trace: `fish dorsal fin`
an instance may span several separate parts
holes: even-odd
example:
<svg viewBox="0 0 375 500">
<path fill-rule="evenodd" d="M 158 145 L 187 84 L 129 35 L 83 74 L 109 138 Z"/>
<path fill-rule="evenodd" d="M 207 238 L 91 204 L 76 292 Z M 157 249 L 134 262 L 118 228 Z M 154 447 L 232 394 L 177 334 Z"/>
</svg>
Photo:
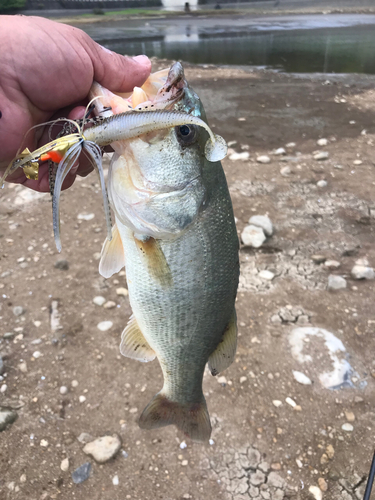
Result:
<svg viewBox="0 0 375 500">
<path fill-rule="evenodd" d="M 214 376 L 220 373 L 230 366 L 233 361 L 236 352 L 237 342 L 237 319 L 235 310 L 234 310 L 231 318 L 225 330 L 222 338 L 219 344 L 215 350 L 210 356 L 208 362 L 208 366 L 213 376 Z"/>
<path fill-rule="evenodd" d="M 124 251 L 120 235 L 116 223 L 112 228 L 112 240 L 110 241 L 106 238 L 102 248 L 101 255 L 101 259 L 99 265 L 99 273 L 105 278 L 110 278 L 114 274 L 120 271 L 124 267 L 125 263 Z"/>
<path fill-rule="evenodd" d="M 139 235 L 134 235 L 134 240 L 138 249 L 141 259 L 146 262 L 150 274 L 161 287 L 170 287 L 173 283 L 173 278 L 167 261 L 158 241 L 151 237 L 143 237 Z"/>
<path fill-rule="evenodd" d="M 128 323 L 122 334 L 120 346 L 120 351 L 123 356 L 145 362 L 151 361 L 157 356 L 153 350 L 149 345 L 138 325 L 136 318 L 132 315 L 130 318 Z"/>
</svg>

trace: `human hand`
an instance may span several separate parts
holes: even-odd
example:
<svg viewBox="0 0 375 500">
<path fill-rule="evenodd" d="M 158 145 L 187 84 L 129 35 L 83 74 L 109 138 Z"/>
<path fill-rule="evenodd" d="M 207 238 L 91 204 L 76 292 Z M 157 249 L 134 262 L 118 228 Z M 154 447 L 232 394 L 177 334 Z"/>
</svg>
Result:
<svg viewBox="0 0 375 500">
<path fill-rule="evenodd" d="M 60 117 L 78 119 L 83 117 L 88 95 L 93 79 L 113 92 L 131 92 L 135 86 L 141 86 L 150 74 L 151 64 L 147 56 L 127 57 L 116 54 L 99 45 L 81 30 L 70 26 L 38 17 L 14 16 L 0 16 L 0 177 L 8 165 L 16 155 L 19 147 L 27 147 L 32 151 L 48 142 L 48 127 L 33 130 L 23 142 L 25 133 L 33 126 Z M 27 179 L 21 168 L 15 171 L 7 180 L 24 185 L 35 190 L 45 192 L 49 191 L 48 166 L 45 162 L 40 166 L 38 180 Z M 62 188 L 68 188 L 74 181 L 76 174 L 85 175 L 93 169 L 83 162 L 69 173 Z"/>
</svg>

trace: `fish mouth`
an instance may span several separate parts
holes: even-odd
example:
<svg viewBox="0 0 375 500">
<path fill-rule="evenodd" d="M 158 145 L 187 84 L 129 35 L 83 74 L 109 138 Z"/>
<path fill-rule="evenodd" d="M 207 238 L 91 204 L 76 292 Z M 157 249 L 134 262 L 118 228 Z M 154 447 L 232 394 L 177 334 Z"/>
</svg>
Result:
<svg viewBox="0 0 375 500">
<path fill-rule="evenodd" d="M 133 92 L 129 93 L 113 93 L 105 89 L 95 82 L 91 88 L 90 95 L 91 99 L 100 96 L 100 99 L 95 102 L 95 113 L 100 116 L 107 117 L 117 114 L 135 110 L 140 111 L 165 110 L 172 109 L 176 103 L 184 98 L 185 91 L 188 86 L 182 65 L 177 61 L 171 67 L 151 74 L 144 84 L 140 87 L 134 87 Z"/>
</svg>

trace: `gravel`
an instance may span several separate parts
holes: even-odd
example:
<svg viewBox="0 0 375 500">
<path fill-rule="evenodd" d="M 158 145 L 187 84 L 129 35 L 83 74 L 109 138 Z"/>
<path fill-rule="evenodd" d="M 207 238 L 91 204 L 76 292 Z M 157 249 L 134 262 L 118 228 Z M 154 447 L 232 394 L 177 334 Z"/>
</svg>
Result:
<svg viewBox="0 0 375 500">
<path fill-rule="evenodd" d="M 115 457 L 121 447 L 122 442 L 120 436 L 116 434 L 111 435 L 113 436 L 108 436 L 108 435 L 100 437 L 93 441 L 86 444 L 83 450 L 84 453 L 90 455 L 99 463 L 104 463 Z"/>
<path fill-rule="evenodd" d="M 59 259 L 61 260 L 57 260 L 54 265 L 55 268 L 60 270 L 67 271 L 69 268 L 69 263 L 68 261 L 64 259 Z"/>
<path fill-rule="evenodd" d="M 367 266 L 359 265 L 356 264 L 351 270 L 351 274 L 354 279 L 359 280 L 365 279 L 370 280 L 374 279 L 375 275 L 373 268 Z"/>
<path fill-rule="evenodd" d="M 247 225 L 241 234 L 241 238 L 244 245 L 253 247 L 254 248 L 259 248 L 263 244 L 266 239 L 263 229 L 254 225 Z"/>
<path fill-rule="evenodd" d="M 100 296 L 96 296 L 95 298 L 94 296 L 93 302 L 95 305 L 102 306 L 106 303 L 106 299 L 104 297 Z"/>
<path fill-rule="evenodd" d="M 107 331 L 113 326 L 113 322 L 111 321 L 103 321 L 99 323 L 98 322 L 97 328 L 101 331 Z"/>
<path fill-rule="evenodd" d="M 13 314 L 17 317 L 22 315 L 27 311 L 21 306 L 15 306 L 13 309 Z"/>
<path fill-rule="evenodd" d="M 265 155 L 261 155 L 256 158 L 257 163 L 266 164 L 270 163 L 271 160 L 269 156 Z"/>
<path fill-rule="evenodd" d="M 321 161 L 327 160 L 329 158 L 329 154 L 330 153 L 321 151 L 317 153 L 313 156 L 314 160 Z"/>
<path fill-rule="evenodd" d="M 8 426 L 15 422 L 15 421 L 18 417 L 18 415 L 16 411 L 11 409 L 12 408 L 5 407 L 1 407 L 0 405 L 0 432 L 5 430 L 7 426 Z"/>
<path fill-rule="evenodd" d="M 267 215 L 253 215 L 249 220 L 249 224 L 252 225 L 262 228 L 266 236 L 272 236 L 272 235 L 274 231 L 273 225 L 270 219 Z"/>
<path fill-rule="evenodd" d="M 329 275 L 328 280 L 328 289 L 331 290 L 335 290 L 342 289 L 347 287 L 347 283 L 345 279 L 341 276 L 335 275 Z"/>
<path fill-rule="evenodd" d="M 72 479 L 75 484 L 79 484 L 85 481 L 89 478 L 91 470 L 91 464 L 92 463 L 88 462 L 82 465 L 75 470 L 72 474 Z"/>
</svg>

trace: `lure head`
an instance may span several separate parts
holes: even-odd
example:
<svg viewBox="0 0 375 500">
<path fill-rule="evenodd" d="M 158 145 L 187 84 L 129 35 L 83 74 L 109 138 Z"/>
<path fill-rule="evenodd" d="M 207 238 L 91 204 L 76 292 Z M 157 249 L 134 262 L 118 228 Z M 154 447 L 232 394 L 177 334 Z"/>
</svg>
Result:
<svg viewBox="0 0 375 500">
<path fill-rule="evenodd" d="M 206 179 L 214 166 L 211 162 L 222 159 L 226 153 L 225 141 L 197 125 L 183 124 L 176 127 L 150 132 L 136 138 L 112 143 L 115 153 L 112 160 L 108 181 L 108 188 L 111 204 L 118 218 L 137 233 L 160 238 L 171 238 L 187 227 L 196 219 L 202 208 L 207 197 Z M 162 110 L 178 111 L 206 120 L 205 112 L 198 96 L 187 84 L 181 64 L 176 62 L 170 69 L 153 74 L 140 89 L 136 88 L 131 95 L 115 95 L 95 84 L 92 90 L 92 96 L 97 96 L 101 91 L 102 97 L 97 112 L 110 106 L 115 113 L 122 113 L 135 109 L 139 111 Z"/>
</svg>

